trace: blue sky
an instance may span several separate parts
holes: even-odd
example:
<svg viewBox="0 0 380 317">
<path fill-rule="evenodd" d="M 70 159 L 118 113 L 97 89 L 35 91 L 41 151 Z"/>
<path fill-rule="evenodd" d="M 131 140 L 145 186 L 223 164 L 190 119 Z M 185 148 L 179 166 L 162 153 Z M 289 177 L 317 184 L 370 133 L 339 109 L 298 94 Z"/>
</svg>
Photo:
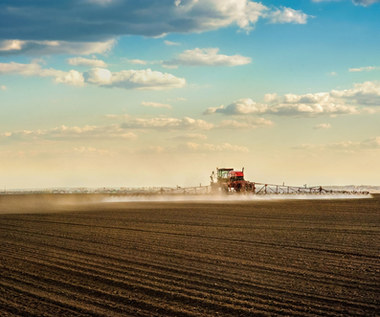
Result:
<svg viewBox="0 0 380 317">
<path fill-rule="evenodd" d="M 380 166 L 380 1 L 372 0 L 310 0 L 298 1 L 194 0 L 127 1 L 123 0 L 35 1 L 6 0 L 0 3 L 0 153 L 1 185 L 10 188 L 73 186 L 146 186 L 207 184 L 211 170 L 218 166 L 245 167 L 247 176 L 251 181 L 296 184 L 379 184 Z"/>
</svg>

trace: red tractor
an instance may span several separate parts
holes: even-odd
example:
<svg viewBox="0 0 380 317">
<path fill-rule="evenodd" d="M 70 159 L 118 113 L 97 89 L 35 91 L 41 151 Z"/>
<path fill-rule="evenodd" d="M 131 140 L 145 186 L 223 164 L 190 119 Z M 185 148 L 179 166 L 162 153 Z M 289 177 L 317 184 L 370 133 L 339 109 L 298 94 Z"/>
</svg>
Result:
<svg viewBox="0 0 380 317">
<path fill-rule="evenodd" d="M 255 183 L 244 180 L 244 168 L 240 171 L 236 171 L 232 168 L 217 168 L 216 176 L 214 170 L 210 176 L 211 180 L 211 188 L 215 191 L 220 191 L 224 192 L 229 193 L 235 192 L 240 193 L 248 192 L 255 193 Z"/>
</svg>

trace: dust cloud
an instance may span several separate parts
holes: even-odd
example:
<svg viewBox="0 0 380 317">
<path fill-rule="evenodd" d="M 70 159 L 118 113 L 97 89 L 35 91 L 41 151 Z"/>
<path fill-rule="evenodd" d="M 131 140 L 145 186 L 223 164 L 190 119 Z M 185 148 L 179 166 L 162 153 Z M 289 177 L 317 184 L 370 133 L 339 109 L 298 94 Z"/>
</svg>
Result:
<svg viewBox="0 0 380 317">
<path fill-rule="evenodd" d="M 309 195 L 305 194 L 299 195 L 246 195 L 242 194 L 228 195 L 211 194 L 205 195 L 120 195 L 94 194 L 17 194 L 15 195 L 0 195 L 0 214 L 48 213 L 69 212 L 106 208 L 111 203 L 128 203 L 131 208 L 133 203 L 148 202 L 154 203 L 159 202 L 210 203 L 233 202 L 277 201 L 290 200 L 324 200 L 347 199 L 363 199 L 372 198 L 372 195 L 349 194 Z"/>
<path fill-rule="evenodd" d="M 211 195 L 159 195 L 125 196 L 112 196 L 103 198 L 103 202 L 217 202 L 242 202 L 259 201 L 304 200 L 322 200 L 345 199 L 363 199 L 372 198 L 372 195 L 350 194 L 318 194 L 282 195 L 269 194 L 265 195 L 239 194 L 227 195 Z"/>
<path fill-rule="evenodd" d="M 37 213 L 51 213 L 67 211 L 73 211 L 80 206 L 90 204 L 101 202 L 104 197 L 103 195 L 74 195 L 66 194 L 62 195 L 54 194 L 15 194 L 13 195 L 0 195 L 0 214 L 14 214 Z"/>
</svg>

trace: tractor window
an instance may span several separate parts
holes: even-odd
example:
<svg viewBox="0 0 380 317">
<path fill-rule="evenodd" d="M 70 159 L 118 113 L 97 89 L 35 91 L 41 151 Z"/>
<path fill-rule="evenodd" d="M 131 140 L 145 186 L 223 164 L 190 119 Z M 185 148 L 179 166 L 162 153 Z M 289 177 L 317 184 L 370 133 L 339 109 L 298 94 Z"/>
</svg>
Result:
<svg viewBox="0 0 380 317">
<path fill-rule="evenodd" d="M 219 170 L 218 173 L 218 178 L 220 178 L 227 179 L 228 177 L 228 175 L 229 171 L 223 170 Z"/>
</svg>

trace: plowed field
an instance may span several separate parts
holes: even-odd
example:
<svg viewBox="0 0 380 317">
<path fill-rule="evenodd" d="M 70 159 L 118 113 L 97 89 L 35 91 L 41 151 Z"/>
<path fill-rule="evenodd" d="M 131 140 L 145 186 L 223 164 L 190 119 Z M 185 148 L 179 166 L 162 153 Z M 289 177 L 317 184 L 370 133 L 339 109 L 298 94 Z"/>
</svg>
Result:
<svg viewBox="0 0 380 317">
<path fill-rule="evenodd" d="M 375 316 L 379 314 L 380 302 L 380 196 L 369 199 L 259 201 L 211 203 L 172 202 L 108 203 L 81 200 L 55 205 L 54 198 L 3 197 L 0 202 L 0 316 L 254 316 L 258 315 L 327 316 Z"/>
</svg>

